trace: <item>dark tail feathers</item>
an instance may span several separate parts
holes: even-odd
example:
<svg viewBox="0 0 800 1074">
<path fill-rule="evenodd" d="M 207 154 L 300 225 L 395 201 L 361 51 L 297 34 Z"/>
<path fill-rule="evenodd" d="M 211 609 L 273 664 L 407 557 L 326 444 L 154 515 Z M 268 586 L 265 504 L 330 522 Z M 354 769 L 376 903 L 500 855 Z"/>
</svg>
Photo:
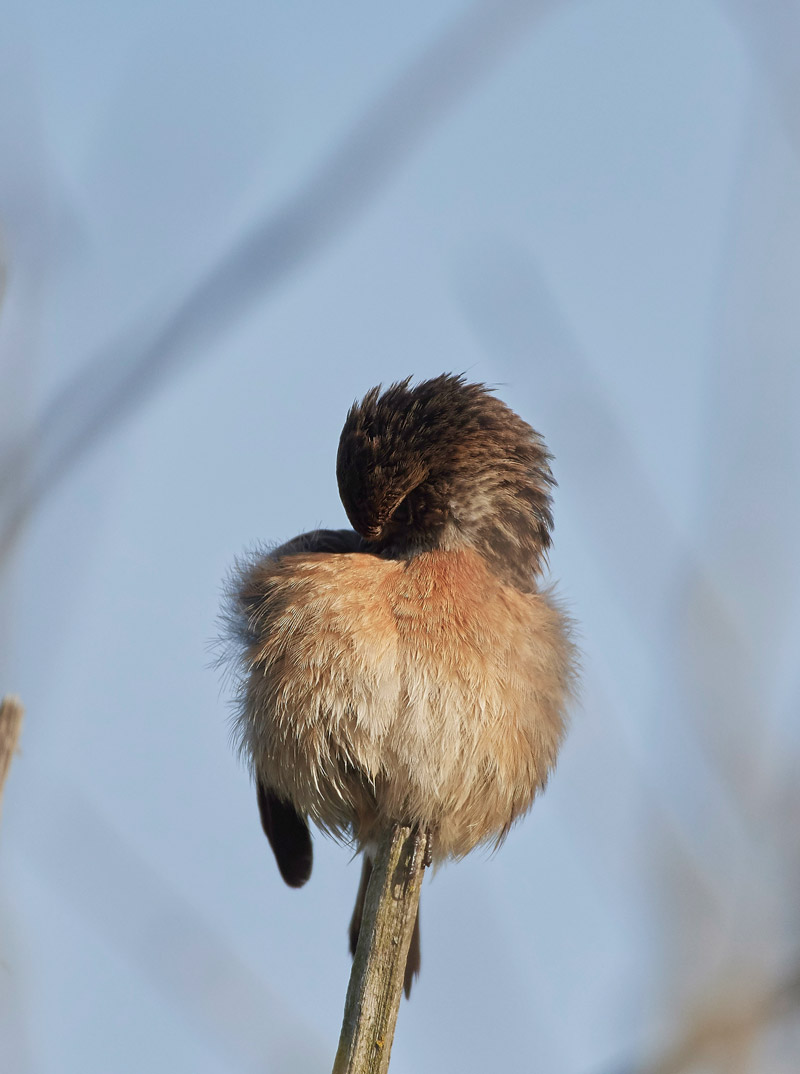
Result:
<svg viewBox="0 0 800 1074">
<path fill-rule="evenodd" d="M 301 887 L 310 877 L 313 859 L 311 837 L 307 821 L 297 813 L 291 803 L 280 799 L 270 790 L 259 783 L 257 789 L 258 804 L 263 829 L 273 850 L 281 875 L 289 887 Z"/>
</svg>

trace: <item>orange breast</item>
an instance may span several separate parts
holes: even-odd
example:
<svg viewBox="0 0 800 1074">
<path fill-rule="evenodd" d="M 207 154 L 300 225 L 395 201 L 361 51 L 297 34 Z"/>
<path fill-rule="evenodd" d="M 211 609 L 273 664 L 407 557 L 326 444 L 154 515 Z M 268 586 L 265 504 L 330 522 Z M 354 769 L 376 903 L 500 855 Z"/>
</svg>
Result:
<svg viewBox="0 0 800 1074">
<path fill-rule="evenodd" d="M 437 856 L 462 855 L 481 842 L 501 838 L 515 818 L 527 809 L 552 768 L 563 732 L 565 708 L 571 688 L 573 655 L 566 620 L 547 595 L 521 593 L 497 580 L 476 552 L 426 552 L 409 561 L 384 560 L 371 555 L 299 555 L 259 562 L 245 581 L 256 600 L 240 729 L 243 745 L 263 778 L 323 826 L 340 833 L 351 827 L 359 839 L 369 839 L 377 826 L 399 819 L 433 828 Z"/>
</svg>

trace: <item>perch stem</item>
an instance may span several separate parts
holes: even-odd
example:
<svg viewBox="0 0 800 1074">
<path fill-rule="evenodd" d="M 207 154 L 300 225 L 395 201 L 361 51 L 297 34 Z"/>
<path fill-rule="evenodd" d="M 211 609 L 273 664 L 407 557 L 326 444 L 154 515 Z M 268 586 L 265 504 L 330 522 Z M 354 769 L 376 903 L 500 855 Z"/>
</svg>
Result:
<svg viewBox="0 0 800 1074">
<path fill-rule="evenodd" d="M 402 992 L 406 961 L 417 914 L 428 839 L 415 828 L 397 825 L 387 832 L 379 844 L 366 896 L 362 924 L 346 997 L 343 1023 L 333 1074 L 386 1074 Z"/>
</svg>

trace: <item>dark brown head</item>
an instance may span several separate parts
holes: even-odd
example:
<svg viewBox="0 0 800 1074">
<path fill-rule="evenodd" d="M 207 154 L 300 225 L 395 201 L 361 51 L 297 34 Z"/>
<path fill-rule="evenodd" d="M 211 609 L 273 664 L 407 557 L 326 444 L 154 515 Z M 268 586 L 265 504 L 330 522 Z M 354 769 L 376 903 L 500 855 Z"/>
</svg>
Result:
<svg viewBox="0 0 800 1074">
<path fill-rule="evenodd" d="M 555 483 L 549 467 L 549 455 L 540 436 L 481 384 L 467 384 L 462 376 L 444 375 L 410 387 L 410 378 L 382 392 L 374 387 L 348 414 L 339 442 L 337 477 L 341 499 L 354 529 L 379 551 L 401 556 L 427 549 L 472 546 L 483 555 L 497 573 L 528 592 L 549 548 L 552 523 L 550 489 Z"/>
</svg>

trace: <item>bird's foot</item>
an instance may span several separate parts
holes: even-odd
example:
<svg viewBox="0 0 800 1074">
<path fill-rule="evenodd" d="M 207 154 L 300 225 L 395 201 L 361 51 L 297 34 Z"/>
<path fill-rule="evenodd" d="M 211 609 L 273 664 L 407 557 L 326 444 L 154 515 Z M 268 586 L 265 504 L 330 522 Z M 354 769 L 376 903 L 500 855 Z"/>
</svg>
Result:
<svg viewBox="0 0 800 1074">
<path fill-rule="evenodd" d="M 418 827 L 415 831 L 414 836 L 414 859 L 421 851 L 423 868 L 431 867 L 433 854 L 433 835 L 430 828 L 422 829 Z"/>
<path fill-rule="evenodd" d="M 426 829 L 425 834 L 425 845 L 423 861 L 423 867 L 428 868 L 432 865 L 433 853 L 433 836 L 430 829 Z"/>
</svg>

